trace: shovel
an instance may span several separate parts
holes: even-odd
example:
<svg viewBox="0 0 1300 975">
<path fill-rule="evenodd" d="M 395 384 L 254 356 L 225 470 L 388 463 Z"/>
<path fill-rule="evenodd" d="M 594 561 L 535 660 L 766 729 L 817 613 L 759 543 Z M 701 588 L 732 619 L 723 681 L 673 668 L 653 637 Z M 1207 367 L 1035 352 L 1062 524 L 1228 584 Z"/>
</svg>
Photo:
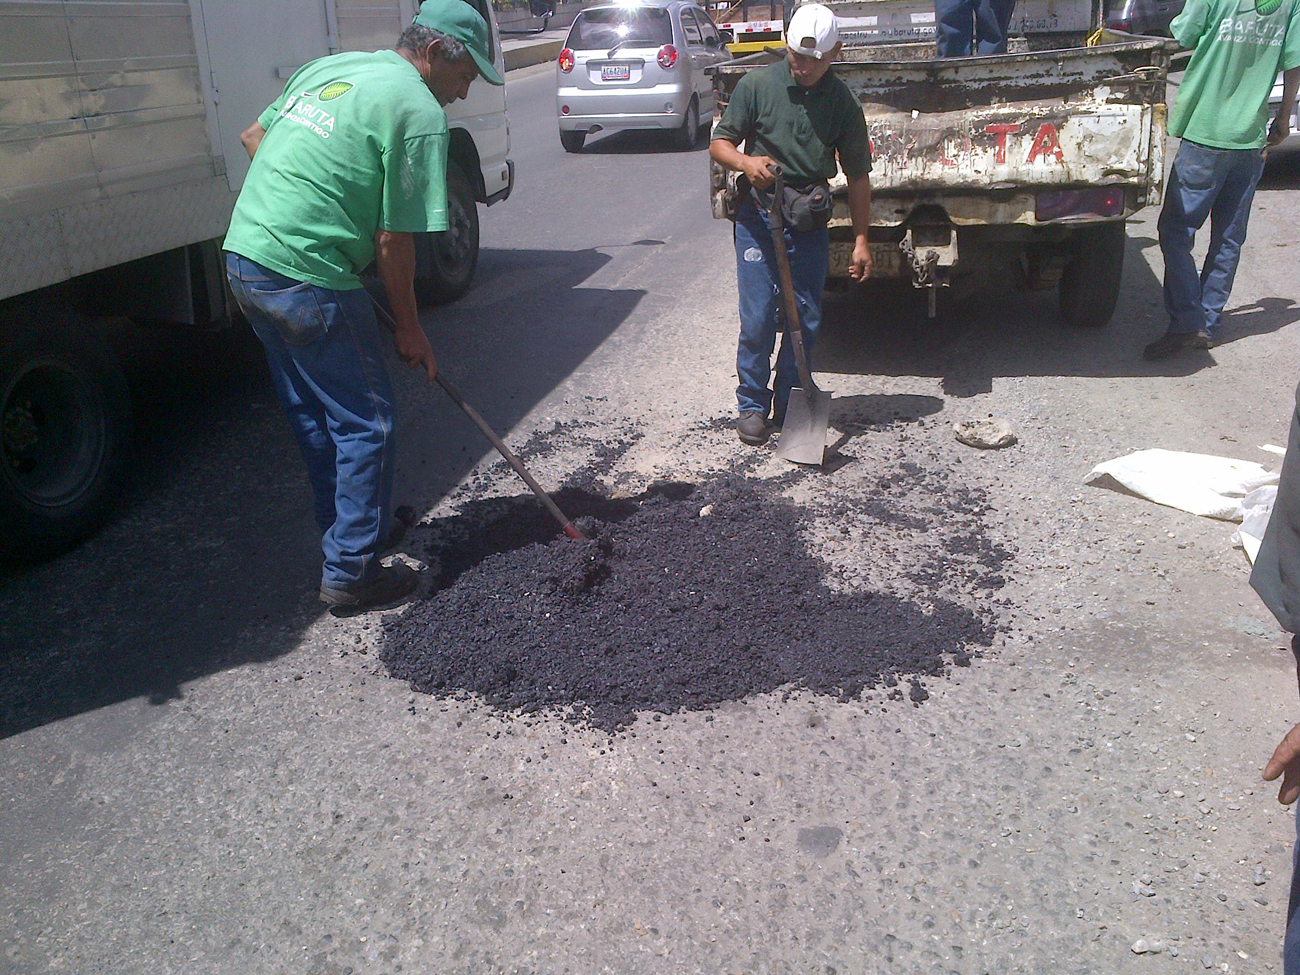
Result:
<svg viewBox="0 0 1300 975">
<path fill-rule="evenodd" d="M 569 538 L 582 541 L 586 537 L 568 518 L 532 476 L 517 457 L 475 409 L 465 401 L 457 389 L 439 371 L 434 379 L 453 401 L 467 416 L 533 492 L 538 500 L 554 519 Z M 375 307 L 391 330 L 397 330 L 396 322 L 371 294 L 367 293 Z"/>
<path fill-rule="evenodd" d="M 769 218 L 786 315 L 785 336 L 792 343 L 802 388 L 792 389 L 776 451 L 778 457 L 798 464 L 823 465 L 828 428 L 831 393 L 819 389 L 813 381 L 803 341 L 801 326 L 784 233 L 781 203 L 784 183 L 781 167 L 772 167 L 775 171 L 774 204 L 769 210 Z"/>
</svg>

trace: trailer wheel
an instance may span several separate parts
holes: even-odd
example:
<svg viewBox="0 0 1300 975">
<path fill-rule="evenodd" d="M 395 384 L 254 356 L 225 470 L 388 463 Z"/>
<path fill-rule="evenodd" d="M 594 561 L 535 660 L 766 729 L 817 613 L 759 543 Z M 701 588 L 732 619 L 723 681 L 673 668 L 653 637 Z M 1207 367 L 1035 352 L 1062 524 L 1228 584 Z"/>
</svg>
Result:
<svg viewBox="0 0 1300 975">
<path fill-rule="evenodd" d="M 452 158 L 448 161 L 447 182 L 448 230 L 427 235 L 431 255 L 429 276 L 417 280 L 420 297 L 429 303 L 440 304 L 455 301 L 470 289 L 479 254 L 480 232 L 477 204 L 472 184 L 462 164 Z"/>
<path fill-rule="evenodd" d="M 1126 236 L 1124 220 L 1080 229 L 1075 234 L 1073 259 L 1063 269 L 1059 285 L 1059 307 L 1062 318 L 1067 324 L 1083 327 L 1098 327 L 1109 324 L 1120 294 Z"/>
<path fill-rule="evenodd" d="M 113 352 L 82 318 L 67 311 L 50 313 L 27 306 L 21 319 L 0 323 L 0 557 L 25 561 L 47 559 L 71 546 L 94 529 L 107 512 L 116 492 L 133 424 L 126 381 Z"/>
</svg>

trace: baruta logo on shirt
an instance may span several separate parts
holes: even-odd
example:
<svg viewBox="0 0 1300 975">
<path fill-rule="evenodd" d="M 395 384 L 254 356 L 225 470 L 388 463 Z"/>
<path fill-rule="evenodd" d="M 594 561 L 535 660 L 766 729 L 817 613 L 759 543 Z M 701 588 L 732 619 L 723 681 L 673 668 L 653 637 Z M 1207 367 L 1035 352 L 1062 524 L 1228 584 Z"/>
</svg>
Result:
<svg viewBox="0 0 1300 975">
<path fill-rule="evenodd" d="M 324 86 L 318 94 L 306 90 L 295 96 L 289 96 L 279 113 L 280 117 L 304 126 L 322 138 L 329 138 L 335 127 L 335 117 L 313 102 L 307 99 L 315 99 L 319 101 L 332 101 L 346 94 L 354 88 L 354 84 L 344 81 L 335 81 Z"/>
<path fill-rule="evenodd" d="M 1284 0 L 1256 0 L 1244 14 L 1224 17 L 1218 25 L 1216 41 L 1272 47 L 1280 47 L 1284 42 L 1287 26 L 1285 18 L 1278 18 L 1270 20 L 1260 19 L 1276 13 L 1281 7 Z"/>
</svg>

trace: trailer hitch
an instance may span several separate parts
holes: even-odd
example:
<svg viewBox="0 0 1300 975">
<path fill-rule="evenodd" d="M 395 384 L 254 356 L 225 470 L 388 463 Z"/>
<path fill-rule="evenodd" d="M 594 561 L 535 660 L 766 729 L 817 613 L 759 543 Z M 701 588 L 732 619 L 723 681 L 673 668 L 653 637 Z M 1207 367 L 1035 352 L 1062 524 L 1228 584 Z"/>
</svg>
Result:
<svg viewBox="0 0 1300 975">
<path fill-rule="evenodd" d="M 928 317 L 932 319 L 937 315 L 937 288 L 950 286 L 948 271 L 958 260 L 957 231 L 951 228 L 949 242 L 945 245 L 924 244 L 918 245 L 914 243 L 913 230 L 909 228 L 899 246 L 911 266 L 913 287 L 920 289 L 927 289 Z"/>
</svg>

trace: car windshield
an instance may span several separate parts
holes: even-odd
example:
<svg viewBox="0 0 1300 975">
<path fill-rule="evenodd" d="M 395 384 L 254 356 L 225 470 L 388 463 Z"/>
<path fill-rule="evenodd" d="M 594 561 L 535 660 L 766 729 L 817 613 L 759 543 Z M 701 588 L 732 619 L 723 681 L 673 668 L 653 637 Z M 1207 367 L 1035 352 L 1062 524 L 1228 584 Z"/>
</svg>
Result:
<svg viewBox="0 0 1300 975">
<path fill-rule="evenodd" d="M 568 47 L 579 50 L 608 49 L 616 47 L 657 47 L 672 43 L 672 27 L 667 9 L 631 6 L 612 9 L 588 9 L 579 14 L 573 25 L 568 41 Z"/>
</svg>

